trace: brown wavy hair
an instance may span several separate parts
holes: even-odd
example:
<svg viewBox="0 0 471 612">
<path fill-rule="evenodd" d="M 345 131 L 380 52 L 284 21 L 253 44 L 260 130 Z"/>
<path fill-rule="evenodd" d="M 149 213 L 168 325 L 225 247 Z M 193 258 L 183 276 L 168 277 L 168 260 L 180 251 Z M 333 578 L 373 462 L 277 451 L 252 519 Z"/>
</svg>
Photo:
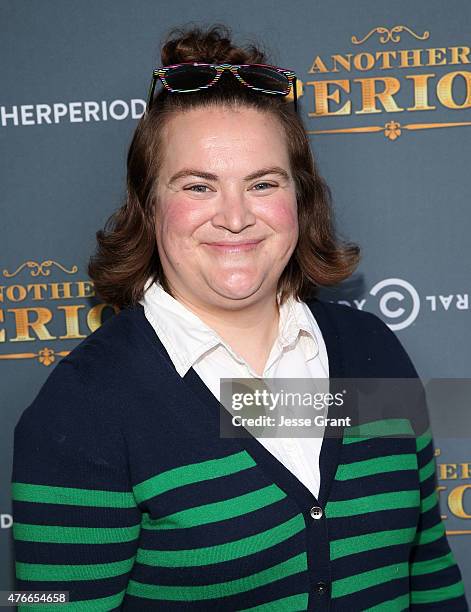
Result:
<svg viewBox="0 0 471 612">
<path fill-rule="evenodd" d="M 157 248 L 154 220 L 157 183 L 163 155 L 161 140 L 162 127 L 170 116 L 196 108 L 218 105 L 229 107 L 247 107 L 271 114 L 277 118 L 285 134 L 291 169 L 295 184 L 298 211 L 299 237 L 295 249 L 278 282 L 281 305 L 291 294 L 302 301 L 314 296 L 317 287 L 334 285 L 350 276 L 359 263 L 360 251 L 358 245 L 340 240 L 335 233 L 330 189 L 318 171 L 302 121 L 294 111 L 292 103 L 284 97 L 254 92 L 238 83 L 231 75 L 225 73 L 217 84 L 206 90 L 181 94 L 169 93 L 163 88 L 155 96 L 150 110 L 142 116 L 136 128 L 127 155 L 127 192 L 124 204 L 109 217 L 104 228 L 96 233 L 97 248 L 88 265 L 88 274 L 94 283 L 96 294 L 104 301 L 118 308 L 132 307 L 143 297 L 145 283 L 149 277 L 160 282 L 166 291 L 172 294 L 163 272 Z M 222 24 L 215 24 L 205 29 L 198 26 L 186 28 L 178 27 L 169 31 L 161 49 L 162 65 L 193 61 L 213 63 L 270 63 L 260 45 L 235 46 L 232 41 L 230 28 Z"/>
</svg>

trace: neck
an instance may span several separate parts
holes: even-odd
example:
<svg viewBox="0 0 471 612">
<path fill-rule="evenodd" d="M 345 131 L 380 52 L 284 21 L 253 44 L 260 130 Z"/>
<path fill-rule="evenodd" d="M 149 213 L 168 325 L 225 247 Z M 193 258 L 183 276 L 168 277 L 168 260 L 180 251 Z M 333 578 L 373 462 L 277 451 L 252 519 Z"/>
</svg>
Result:
<svg viewBox="0 0 471 612">
<path fill-rule="evenodd" d="M 265 299 L 254 303 L 241 309 L 227 308 L 216 308 L 195 302 L 186 296 L 175 295 L 174 297 L 195 314 L 212 329 L 216 331 L 222 339 L 228 343 L 235 352 L 248 360 L 248 356 L 252 357 L 252 361 L 265 361 L 274 342 L 278 335 L 279 317 L 279 309 L 275 292 L 270 299 Z"/>
</svg>

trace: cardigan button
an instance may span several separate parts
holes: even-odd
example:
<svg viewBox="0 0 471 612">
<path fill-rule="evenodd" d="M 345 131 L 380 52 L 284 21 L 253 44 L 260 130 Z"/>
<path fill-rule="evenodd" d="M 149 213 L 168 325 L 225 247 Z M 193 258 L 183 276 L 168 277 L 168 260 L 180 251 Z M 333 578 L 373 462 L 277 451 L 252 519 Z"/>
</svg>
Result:
<svg viewBox="0 0 471 612">
<path fill-rule="evenodd" d="M 323 515 L 323 511 L 321 507 L 315 506 L 313 506 L 310 510 L 310 514 L 312 518 L 316 519 L 320 519 Z"/>
<path fill-rule="evenodd" d="M 327 593 L 329 589 L 329 585 L 326 583 L 322 581 L 319 581 L 315 586 L 315 591 L 319 594 L 323 595 Z"/>
</svg>

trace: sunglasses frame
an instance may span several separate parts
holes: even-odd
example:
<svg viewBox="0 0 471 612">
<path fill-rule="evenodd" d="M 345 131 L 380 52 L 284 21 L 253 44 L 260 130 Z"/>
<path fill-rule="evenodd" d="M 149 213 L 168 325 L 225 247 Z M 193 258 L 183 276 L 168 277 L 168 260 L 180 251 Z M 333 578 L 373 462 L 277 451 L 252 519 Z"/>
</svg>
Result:
<svg viewBox="0 0 471 612">
<path fill-rule="evenodd" d="M 228 71 L 232 73 L 244 86 L 257 91 L 270 94 L 287 96 L 293 89 L 293 98 L 295 110 L 297 113 L 297 97 L 296 76 L 294 71 L 267 64 L 231 64 L 225 63 L 219 64 L 215 64 L 195 62 L 185 62 L 162 67 L 154 70 L 149 88 L 147 101 L 146 112 L 150 109 L 153 99 L 156 83 L 159 78 L 163 85 L 169 92 L 176 93 L 188 93 L 206 89 L 218 82 L 223 72 Z M 200 66 L 209 66 L 215 68 L 216 72 L 214 79 L 208 84 L 192 89 L 174 89 L 170 87 L 166 81 L 165 76 L 169 70 L 185 65 Z M 286 76 L 288 80 L 288 88 L 287 92 L 271 91 L 248 84 L 239 74 L 238 69 L 242 67 L 253 67 L 251 66 L 269 68 Z"/>
</svg>

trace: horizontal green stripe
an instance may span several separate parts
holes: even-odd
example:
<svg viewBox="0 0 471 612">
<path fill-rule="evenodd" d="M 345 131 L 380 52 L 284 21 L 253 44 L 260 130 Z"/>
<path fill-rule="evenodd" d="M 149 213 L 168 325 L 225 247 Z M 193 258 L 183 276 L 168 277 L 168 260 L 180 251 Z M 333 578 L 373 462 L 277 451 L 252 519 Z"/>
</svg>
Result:
<svg viewBox="0 0 471 612">
<path fill-rule="evenodd" d="M 33 484 L 18 482 L 13 482 L 11 486 L 11 491 L 12 499 L 16 501 L 80 506 L 99 507 L 129 508 L 136 507 L 136 502 L 132 492 L 120 492 L 105 490 L 100 490 Z"/>
<path fill-rule="evenodd" d="M 250 468 L 256 465 L 252 457 L 244 450 L 226 457 L 208 460 L 178 467 L 172 469 L 151 477 L 133 487 L 134 494 L 139 503 L 178 487 L 225 476 Z"/>
<path fill-rule="evenodd" d="M 416 531 L 416 527 L 392 530 L 388 530 L 355 536 L 334 540 L 330 542 L 330 557 L 333 560 L 350 555 L 375 549 L 408 543 L 413 541 Z"/>
<path fill-rule="evenodd" d="M 246 514 L 255 510 L 265 507 L 286 497 L 286 493 L 279 488 L 275 483 L 261 489 L 222 501 L 203 505 L 187 509 L 156 519 L 150 519 L 147 513 L 143 515 L 142 527 L 146 529 L 168 529 L 192 527 L 225 520 Z"/>
<path fill-rule="evenodd" d="M 417 532 L 414 542 L 417 545 L 423 545 L 435 541 L 441 537 L 445 534 L 445 528 L 443 522 L 440 520 L 436 525 L 430 528 Z"/>
<path fill-rule="evenodd" d="M 224 562 L 240 558 L 265 550 L 286 540 L 305 528 L 305 522 L 302 515 L 298 514 L 291 519 L 275 527 L 248 537 L 226 543 L 201 548 L 180 550 L 155 550 L 139 549 L 136 558 L 137 562 L 148 565 L 171 567 L 190 567 L 201 566 Z"/>
<path fill-rule="evenodd" d="M 32 563 L 16 562 L 16 575 L 18 579 L 30 581 L 52 581 L 93 580 L 113 577 L 128 573 L 131 569 L 134 563 L 134 557 L 125 560 L 107 563 L 86 565 L 82 564 L 71 565 L 41 564 Z"/>
<path fill-rule="evenodd" d="M 449 567 L 455 564 L 455 560 L 452 552 L 450 551 L 449 553 L 442 556 L 427 560 L 423 561 L 416 561 L 411 563 L 410 571 L 411 575 L 422 575 L 427 574 L 441 570 Z"/>
<path fill-rule="evenodd" d="M 138 538 L 140 530 L 140 524 L 127 527 L 120 527 L 110 528 L 55 526 L 28 524 L 13 522 L 13 535 L 15 539 L 19 540 L 35 542 L 44 542 L 62 544 L 104 544 L 128 542 Z"/>
<path fill-rule="evenodd" d="M 134 596 L 153 599 L 177 601 L 194 601 L 218 598 L 243 593 L 307 570 L 307 556 L 304 552 L 281 563 L 257 573 L 230 581 L 213 584 L 193 586 L 187 586 L 183 585 L 173 586 L 148 584 L 130 580 L 127 589 L 127 593 Z"/>
<path fill-rule="evenodd" d="M 332 598 L 336 598 L 351 594 L 371 587 L 397 579 L 405 577 L 409 575 L 409 565 L 407 561 L 402 563 L 389 565 L 346 577 L 338 580 L 334 580 L 332 584 Z"/>
<path fill-rule="evenodd" d="M 365 609 L 364 612 L 401 612 L 408 611 L 409 609 L 410 598 L 408 593 L 407 593 L 394 599 L 386 601 L 372 607 Z"/>
<path fill-rule="evenodd" d="M 420 502 L 420 491 L 415 490 L 409 490 L 370 495 L 349 500 L 335 501 L 329 501 L 326 506 L 325 510 L 327 518 L 335 518 L 352 516 L 385 510 L 396 510 L 400 508 L 408 508 L 418 506 Z"/>
<path fill-rule="evenodd" d="M 73 601 L 57 604 L 49 605 L 45 604 L 37 605 L 19 605 L 18 610 L 21 612 L 38 612 L 39 608 L 43 612 L 58 612 L 58 610 L 65 610 L 68 612 L 109 612 L 109 610 L 114 609 L 121 604 L 125 594 L 125 590 L 107 597 L 92 599 Z"/>
<path fill-rule="evenodd" d="M 416 438 L 416 448 L 417 452 L 419 452 L 425 448 L 432 440 L 432 436 L 431 429 L 427 427 L 427 430 L 422 434 Z"/>
<path fill-rule="evenodd" d="M 402 470 L 417 470 L 417 456 L 414 452 L 413 454 L 403 454 L 382 456 L 340 465 L 335 476 L 335 480 L 342 481 L 383 473 Z"/>
<path fill-rule="evenodd" d="M 429 590 L 417 591 L 411 591 L 411 604 L 430 604 L 465 595 L 464 594 L 464 586 L 462 580 L 452 585 Z"/>
<path fill-rule="evenodd" d="M 434 489 L 430 495 L 422 499 L 421 504 L 421 511 L 422 513 L 426 512 L 436 505 L 438 504 L 438 495 L 436 489 Z"/>
<path fill-rule="evenodd" d="M 309 593 L 302 593 L 297 595 L 289 596 L 284 598 L 261 604 L 257 606 L 247 609 L 243 609 L 239 612 L 298 612 L 307 608 Z"/>
<path fill-rule="evenodd" d="M 359 442 L 374 437 L 391 437 L 413 435 L 414 432 L 409 419 L 391 418 L 374 421 L 350 427 L 345 429 L 343 441 L 344 444 Z"/>
<path fill-rule="evenodd" d="M 426 465 L 419 469 L 419 477 L 421 482 L 423 482 L 435 473 L 436 466 L 435 463 L 435 459 L 433 456 L 432 458 Z"/>
</svg>

